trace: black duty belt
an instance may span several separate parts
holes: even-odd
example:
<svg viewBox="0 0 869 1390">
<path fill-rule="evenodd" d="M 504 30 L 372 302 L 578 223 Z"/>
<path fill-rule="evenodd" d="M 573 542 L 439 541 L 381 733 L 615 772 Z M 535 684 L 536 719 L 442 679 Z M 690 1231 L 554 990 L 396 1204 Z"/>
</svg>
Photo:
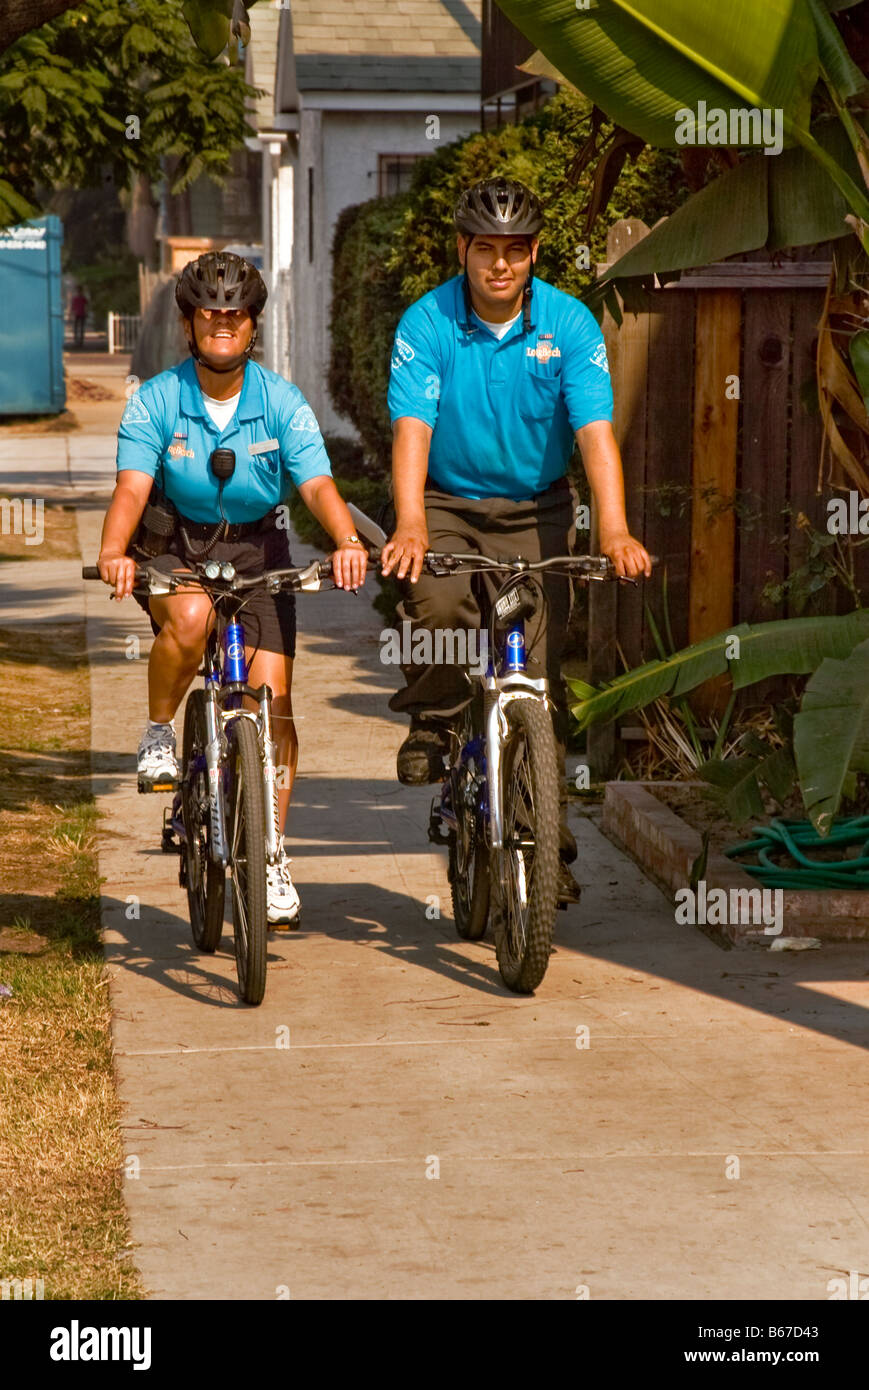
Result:
<svg viewBox="0 0 869 1390">
<path fill-rule="evenodd" d="M 227 542 L 232 543 L 240 541 L 252 535 L 265 531 L 274 525 L 277 512 L 273 509 L 263 517 L 249 522 L 237 523 L 224 523 L 222 532 L 217 539 L 222 543 Z M 179 516 L 180 524 L 191 539 L 200 542 L 212 539 L 219 523 L 201 523 Z"/>
</svg>

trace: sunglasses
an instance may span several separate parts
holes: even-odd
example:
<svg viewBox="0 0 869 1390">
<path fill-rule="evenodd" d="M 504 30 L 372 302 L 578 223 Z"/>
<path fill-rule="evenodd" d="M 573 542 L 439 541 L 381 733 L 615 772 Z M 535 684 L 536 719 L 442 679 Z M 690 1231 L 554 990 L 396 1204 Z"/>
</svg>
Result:
<svg viewBox="0 0 869 1390">
<path fill-rule="evenodd" d="M 239 320 L 249 316 L 249 309 L 217 309 L 203 308 L 200 311 L 205 319 L 209 321 L 217 316 Z"/>
</svg>

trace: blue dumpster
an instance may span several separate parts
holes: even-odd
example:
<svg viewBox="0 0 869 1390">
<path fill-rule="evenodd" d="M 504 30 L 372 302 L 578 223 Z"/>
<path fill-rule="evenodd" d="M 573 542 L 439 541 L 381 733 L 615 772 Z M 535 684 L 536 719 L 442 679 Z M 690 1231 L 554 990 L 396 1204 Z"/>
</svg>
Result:
<svg viewBox="0 0 869 1390">
<path fill-rule="evenodd" d="M 11 227 L 0 229 L 0 384 L 0 415 L 58 413 L 65 408 L 65 388 L 63 364 L 63 312 L 61 282 L 62 223 L 59 218 L 51 214 Z"/>
</svg>

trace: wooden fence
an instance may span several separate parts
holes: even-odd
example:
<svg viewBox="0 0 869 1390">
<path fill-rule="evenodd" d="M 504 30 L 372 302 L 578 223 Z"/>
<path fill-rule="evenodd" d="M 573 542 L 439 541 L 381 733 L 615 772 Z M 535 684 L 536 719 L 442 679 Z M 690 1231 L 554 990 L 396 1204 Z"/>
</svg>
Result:
<svg viewBox="0 0 869 1390">
<path fill-rule="evenodd" d="M 646 603 L 663 632 L 663 579 L 666 571 L 669 621 L 676 648 L 700 640 L 742 621 L 757 622 L 809 612 L 832 612 L 836 601 L 829 588 L 814 597 L 809 608 L 793 593 L 775 597 L 775 589 L 807 559 L 809 536 L 796 520 L 801 513 L 817 531 L 826 532 L 828 488 L 818 488 L 822 428 L 819 414 L 805 407 L 815 375 L 816 334 L 830 268 L 830 245 L 799 250 L 775 266 L 764 252 L 690 272 L 679 281 L 653 293 L 653 311 L 637 315 L 626 314 L 620 329 L 607 313 L 604 328 L 615 399 L 614 425 L 624 461 L 628 521 L 631 529 L 662 562 L 640 591 L 625 587 L 590 585 L 589 678 L 596 684 L 657 655 L 644 610 Z M 612 725 L 589 734 L 589 757 L 596 775 L 611 775 L 620 754 L 619 731 Z M 608 264 L 649 232 L 641 220 L 631 219 L 614 224 L 608 239 Z M 869 556 L 865 547 L 857 556 L 861 583 L 869 584 Z"/>
</svg>

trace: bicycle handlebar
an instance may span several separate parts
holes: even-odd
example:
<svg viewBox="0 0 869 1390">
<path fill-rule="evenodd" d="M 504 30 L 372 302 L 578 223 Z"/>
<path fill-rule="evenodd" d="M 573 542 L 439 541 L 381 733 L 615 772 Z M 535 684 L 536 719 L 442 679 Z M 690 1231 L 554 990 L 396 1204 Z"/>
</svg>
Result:
<svg viewBox="0 0 869 1390">
<path fill-rule="evenodd" d="M 332 573 L 331 560 L 320 560 L 304 566 L 266 571 L 259 575 L 245 577 L 234 573 L 229 579 L 219 575 L 212 577 L 204 575 L 205 564 L 199 561 L 191 571 L 164 573 L 146 565 L 136 565 L 134 592 L 147 593 L 171 593 L 190 585 L 224 595 L 238 594 L 259 586 L 265 586 L 276 592 L 283 587 L 291 591 L 319 591 L 323 580 L 330 578 Z M 102 580 L 97 566 L 82 566 L 83 580 Z"/>
<path fill-rule="evenodd" d="M 428 552 L 424 555 L 423 567 L 431 576 L 442 577 L 458 573 L 486 570 L 493 571 L 497 570 L 518 575 L 559 567 L 565 568 L 573 572 L 573 577 L 590 581 L 615 581 L 637 585 L 637 579 L 619 574 L 607 556 L 569 555 L 550 557 L 533 563 L 519 556 L 511 560 L 500 560 L 478 553 Z M 652 556 L 652 562 L 657 564 L 657 557 Z"/>
</svg>

